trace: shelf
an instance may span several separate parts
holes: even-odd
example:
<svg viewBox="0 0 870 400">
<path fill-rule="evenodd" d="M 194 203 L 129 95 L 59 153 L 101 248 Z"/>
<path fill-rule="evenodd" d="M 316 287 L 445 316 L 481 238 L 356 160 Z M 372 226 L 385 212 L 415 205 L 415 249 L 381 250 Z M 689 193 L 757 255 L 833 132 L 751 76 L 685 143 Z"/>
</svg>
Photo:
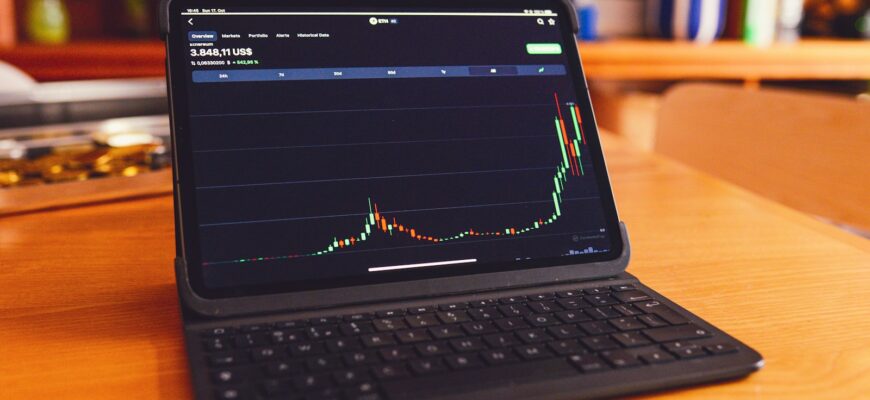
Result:
<svg viewBox="0 0 870 400">
<path fill-rule="evenodd" d="M 21 69 L 38 81 L 49 81 L 138 77 L 155 77 L 164 75 L 164 43 L 156 40 L 136 41 L 132 40 L 126 41 L 119 40 L 115 41 L 93 41 L 77 42 L 57 46 L 22 44 L 10 49 L 0 49 L 0 60 L 7 62 Z"/>
<path fill-rule="evenodd" d="M 582 41 L 579 45 L 588 79 L 651 80 L 705 79 L 768 80 L 870 80 L 870 41 L 822 40 L 806 40 L 792 44 L 778 44 L 768 48 L 755 48 L 736 41 L 720 41 L 709 45 L 657 40 L 615 40 L 590 43 Z M 17 66 L 40 81 L 160 76 L 164 74 L 164 44 L 159 41 L 120 41 L 103 41 L 77 42 L 62 46 L 44 46 L 24 44 L 8 49 L 0 49 L 0 59 Z"/>
<path fill-rule="evenodd" d="M 709 45 L 702 45 L 686 42 L 651 40 L 627 40 L 578 43 L 587 77 L 593 79 L 636 80 L 720 79 L 757 80 L 861 80 L 870 79 L 870 41 L 824 40 L 808 40 L 790 44 L 777 44 L 768 48 L 756 48 L 737 41 L 719 41 Z"/>
</svg>

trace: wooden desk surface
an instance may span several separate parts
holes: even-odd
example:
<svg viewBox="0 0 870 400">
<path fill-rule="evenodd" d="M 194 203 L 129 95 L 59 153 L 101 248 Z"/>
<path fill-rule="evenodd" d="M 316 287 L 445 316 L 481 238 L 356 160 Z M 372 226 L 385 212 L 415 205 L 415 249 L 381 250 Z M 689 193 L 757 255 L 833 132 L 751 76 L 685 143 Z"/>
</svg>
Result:
<svg viewBox="0 0 870 400">
<path fill-rule="evenodd" d="M 761 351 L 768 363 L 763 370 L 742 381 L 670 392 L 666 395 L 703 399 L 733 397 L 786 398 L 868 398 L 870 390 L 870 244 L 767 201 L 663 159 L 642 154 L 617 139 L 606 138 L 606 148 L 618 203 L 631 237 L 634 255 L 629 270 L 650 286 Z M 181 399 L 190 394 L 172 266 L 173 234 L 170 196 L 10 217 L 0 220 L 0 365 L 0 399 L 75 398 L 91 399 L 138 398 Z"/>
</svg>

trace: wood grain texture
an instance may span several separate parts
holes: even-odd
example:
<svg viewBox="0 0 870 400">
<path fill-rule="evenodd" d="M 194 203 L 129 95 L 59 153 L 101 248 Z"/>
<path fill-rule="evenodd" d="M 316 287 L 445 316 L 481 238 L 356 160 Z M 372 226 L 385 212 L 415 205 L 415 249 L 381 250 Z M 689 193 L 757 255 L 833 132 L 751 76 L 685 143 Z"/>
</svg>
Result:
<svg viewBox="0 0 870 400">
<path fill-rule="evenodd" d="M 870 244 L 786 208 L 672 162 L 633 150 L 621 140 L 607 137 L 605 143 L 618 205 L 631 237 L 633 257 L 629 270 L 649 285 L 759 350 L 768 361 L 764 369 L 745 380 L 670 392 L 663 395 L 699 399 L 734 398 L 866 398 L 870 384 Z M 4 353 L 0 361 L 0 398 L 179 399 L 190 395 L 172 267 L 173 247 L 172 202 L 170 196 L 0 218 L 0 340 Z"/>
<path fill-rule="evenodd" d="M 668 91 L 661 102 L 655 146 L 657 152 L 796 209 L 870 232 L 870 165 L 866 158 L 870 142 L 870 103 L 818 93 L 775 89 L 745 90 L 739 87 L 720 84 L 693 83 L 677 85 Z"/>
<path fill-rule="evenodd" d="M 157 171 L 149 172 L 131 177 L 113 177 L 99 178 L 86 181 L 79 181 L 33 186 L 11 188 L 0 190 L 0 216 L 50 209 L 63 208 L 95 203 L 102 203 L 126 199 L 171 194 L 172 192 L 172 172 L 168 169 Z"/>
<path fill-rule="evenodd" d="M 652 40 L 623 40 L 592 42 L 577 42 L 588 78 L 603 79 L 642 80 L 720 79 L 758 80 L 811 79 L 870 79 L 870 41 L 859 41 L 815 40 L 809 39 L 794 43 L 776 44 L 768 48 L 756 48 L 737 41 L 724 40 L 705 45 L 687 42 Z"/>
</svg>

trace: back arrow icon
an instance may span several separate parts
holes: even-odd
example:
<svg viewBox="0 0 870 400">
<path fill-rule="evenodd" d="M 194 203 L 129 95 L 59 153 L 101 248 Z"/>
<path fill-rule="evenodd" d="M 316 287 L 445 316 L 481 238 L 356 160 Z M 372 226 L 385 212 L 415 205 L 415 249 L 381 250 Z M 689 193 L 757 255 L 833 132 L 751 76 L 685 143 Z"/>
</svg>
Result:
<svg viewBox="0 0 870 400">
<path fill-rule="evenodd" d="M 191 26 L 195 25 L 193 23 L 193 18 L 192 18 L 187 21 Z"/>
</svg>

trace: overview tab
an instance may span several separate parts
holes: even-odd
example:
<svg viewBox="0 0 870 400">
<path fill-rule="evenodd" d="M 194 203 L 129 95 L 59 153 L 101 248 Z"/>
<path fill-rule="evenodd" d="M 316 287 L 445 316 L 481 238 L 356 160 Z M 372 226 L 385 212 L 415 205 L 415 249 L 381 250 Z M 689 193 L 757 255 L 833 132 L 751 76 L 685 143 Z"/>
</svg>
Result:
<svg viewBox="0 0 870 400">
<path fill-rule="evenodd" d="M 218 37 L 217 32 L 211 31 L 192 31 L 188 33 L 188 37 L 189 41 L 194 42 L 212 42 L 217 41 Z"/>
</svg>

